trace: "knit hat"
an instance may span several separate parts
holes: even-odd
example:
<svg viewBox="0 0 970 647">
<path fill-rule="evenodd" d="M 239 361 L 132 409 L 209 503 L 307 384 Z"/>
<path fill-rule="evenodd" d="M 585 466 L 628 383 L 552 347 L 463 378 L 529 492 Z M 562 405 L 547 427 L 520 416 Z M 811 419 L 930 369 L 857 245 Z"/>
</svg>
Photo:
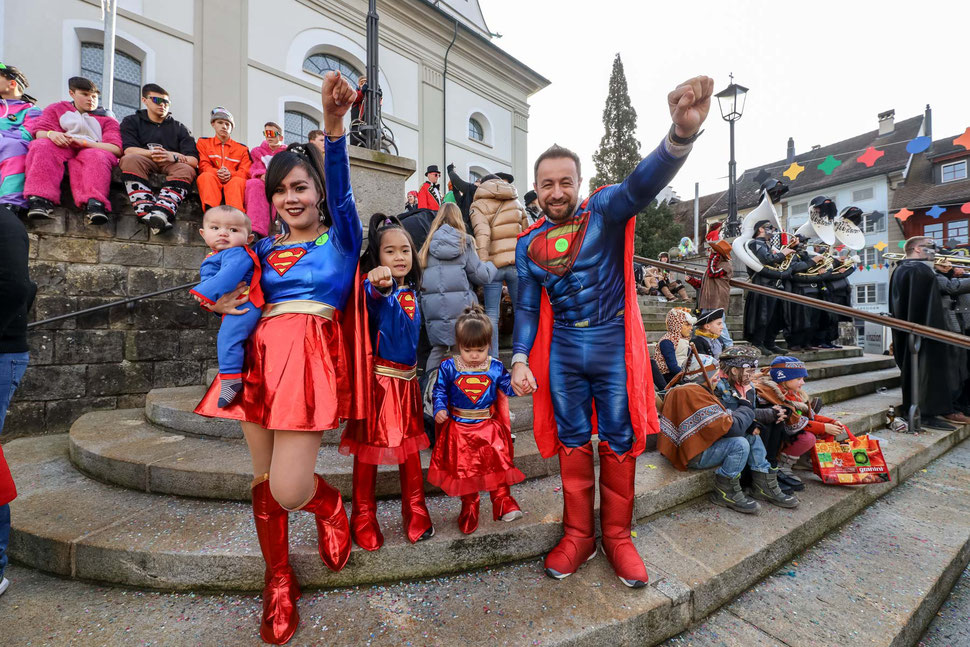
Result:
<svg viewBox="0 0 970 647">
<path fill-rule="evenodd" d="M 210 123 L 214 122 L 215 120 L 220 119 L 228 121 L 234 129 L 234 119 L 231 113 L 226 108 L 218 106 L 213 108 L 210 114 Z"/>
<path fill-rule="evenodd" d="M 704 384 L 704 373 L 713 382 L 717 380 L 718 362 L 714 357 L 704 354 L 698 354 L 703 370 L 698 366 L 697 362 L 692 353 L 688 358 L 684 371 L 683 382 Z"/>
<path fill-rule="evenodd" d="M 808 373 L 804 363 L 795 357 L 791 356 L 777 356 L 771 363 L 769 371 L 769 375 L 774 382 L 779 383 L 800 378 L 807 378 Z"/>
<path fill-rule="evenodd" d="M 719 359 L 722 368 L 756 368 L 758 365 L 758 360 L 760 353 L 757 349 L 746 345 L 735 345 L 721 352 Z"/>
</svg>

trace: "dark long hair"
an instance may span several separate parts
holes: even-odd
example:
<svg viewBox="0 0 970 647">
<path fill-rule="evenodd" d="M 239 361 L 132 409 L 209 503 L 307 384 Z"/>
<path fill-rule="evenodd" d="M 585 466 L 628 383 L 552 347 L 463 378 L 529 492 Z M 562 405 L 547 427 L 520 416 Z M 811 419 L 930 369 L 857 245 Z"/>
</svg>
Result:
<svg viewBox="0 0 970 647">
<path fill-rule="evenodd" d="M 387 216 L 382 213 L 376 213 L 371 216 L 368 227 L 368 236 L 367 245 L 360 259 L 360 273 L 364 274 L 381 265 L 380 258 L 380 249 L 383 236 L 388 232 L 394 230 L 400 231 L 406 238 L 411 248 L 412 263 L 411 268 L 405 277 L 405 283 L 415 289 L 419 289 L 421 285 L 422 273 L 421 265 L 418 261 L 418 254 L 411 236 L 403 227 L 399 219 L 395 216 Z"/>
<path fill-rule="evenodd" d="M 264 179 L 266 197 L 269 203 L 273 205 L 273 196 L 276 190 L 291 171 L 297 167 L 302 167 L 315 186 L 320 196 L 320 200 L 317 205 L 321 218 L 321 222 L 329 228 L 332 224 L 332 219 L 326 201 L 326 188 L 324 172 L 324 159 L 316 147 L 310 144 L 290 144 L 285 151 L 281 151 L 272 157 Z"/>
</svg>

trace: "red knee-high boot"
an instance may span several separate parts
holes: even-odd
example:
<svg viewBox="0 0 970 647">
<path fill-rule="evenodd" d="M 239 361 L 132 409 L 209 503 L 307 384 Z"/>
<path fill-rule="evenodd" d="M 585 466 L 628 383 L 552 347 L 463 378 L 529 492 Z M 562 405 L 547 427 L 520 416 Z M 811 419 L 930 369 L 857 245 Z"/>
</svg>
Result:
<svg viewBox="0 0 970 647">
<path fill-rule="evenodd" d="M 263 609 L 260 634 L 263 641 L 272 644 L 284 644 L 292 638 L 299 624 L 299 615 L 296 602 L 301 596 L 299 585 L 288 559 L 288 512 L 271 496 L 267 474 L 255 479 L 251 487 L 254 519 L 260 548 L 266 564 L 262 602 Z"/>
<path fill-rule="evenodd" d="M 643 561 L 631 539 L 631 530 L 634 502 L 636 464 L 634 456 L 628 456 L 621 461 L 605 442 L 599 442 L 600 464 L 600 480 L 601 522 L 603 550 L 619 579 L 626 585 L 633 588 L 639 588 L 647 585 L 648 577 Z"/>
<path fill-rule="evenodd" d="M 480 497 L 478 492 L 472 494 L 460 496 L 462 505 L 458 520 L 458 525 L 461 531 L 466 534 L 470 534 L 476 530 L 478 526 L 480 509 Z"/>
<path fill-rule="evenodd" d="M 595 483 L 593 463 L 592 443 L 573 449 L 563 447 L 559 449 L 560 470 L 564 500 L 563 511 L 564 536 L 545 558 L 545 568 L 547 575 L 556 579 L 562 579 L 572 574 L 596 554 L 594 534 L 594 501 Z"/>
<path fill-rule="evenodd" d="M 350 520 L 351 535 L 355 543 L 362 548 L 369 551 L 378 550 L 383 544 L 384 540 L 376 516 L 376 487 L 377 465 L 361 462 L 359 458 L 355 456 L 353 465 L 352 496 L 352 510 Z"/>
<path fill-rule="evenodd" d="M 434 529 L 425 503 L 424 486 L 424 481 L 419 453 L 411 453 L 399 467 L 401 488 L 402 513 L 405 535 L 411 543 L 430 538 L 434 535 Z"/>
<path fill-rule="evenodd" d="M 498 487 L 490 492 L 490 496 L 492 505 L 493 520 L 496 521 L 500 520 L 510 522 L 520 518 L 524 515 L 516 501 L 511 495 L 509 486 L 504 485 Z"/>
<path fill-rule="evenodd" d="M 349 524 L 340 492 L 331 486 L 319 475 L 314 474 L 315 490 L 310 499 L 296 509 L 311 512 L 315 515 L 318 538 L 318 548 L 320 556 L 325 565 L 333 571 L 339 571 L 347 564 L 351 549 L 351 540 Z"/>
</svg>

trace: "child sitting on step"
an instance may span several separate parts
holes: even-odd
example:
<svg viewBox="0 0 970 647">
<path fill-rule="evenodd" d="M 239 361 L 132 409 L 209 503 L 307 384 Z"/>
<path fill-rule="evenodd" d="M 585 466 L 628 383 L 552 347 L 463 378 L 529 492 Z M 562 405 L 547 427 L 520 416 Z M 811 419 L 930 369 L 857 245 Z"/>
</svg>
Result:
<svg viewBox="0 0 970 647">
<path fill-rule="evenodd" d="M 223 318 L 217 338 L 217 352 L 221 385 L 218 406 L 225 409 L 242 390 L 242 377 L 244 358 L 244 344 L 259 322 L 264 302 L 260 285 L 261 265 L 255 254 L 248 246 L 254 239 L 249 218 L 245 213 L 229 205 L 211 207 L 204 213 L 202 227 L 199 232 L 211 250 L 200 267 L 201 283 L 189 291 L 205 309 L 214 303 L 223 295 L 234 291 L 241 281 L 249 284 L 249 303 L 240 307 L 245 308 L 240 314 Z"/>
<path fill-rule="evenodd" d="M 511 494 L 509 486 L 524 480 L 525 476 L 513 463 L 514 455 L 507 398 L 514 396 L 510 375 L 500 360 L 488 356 L 492 340 L 492 323 L 480 306 L 469 306 L 458 319 L 455 326 L 455 338 L 460 354 L 441 363 L 434 389 L 434 408 L 437 427 L 436 441 L 427 478 L 428 482 L 441 488 L 447 495 L 460 497 L 462 503 L 458 524 L 462 532 L 470 534 L 478 527 L 480 492 L 487 489 L 491 494 L 493 520 L 510 522 L 522 517 L 523 513 Z"/>
</svg>

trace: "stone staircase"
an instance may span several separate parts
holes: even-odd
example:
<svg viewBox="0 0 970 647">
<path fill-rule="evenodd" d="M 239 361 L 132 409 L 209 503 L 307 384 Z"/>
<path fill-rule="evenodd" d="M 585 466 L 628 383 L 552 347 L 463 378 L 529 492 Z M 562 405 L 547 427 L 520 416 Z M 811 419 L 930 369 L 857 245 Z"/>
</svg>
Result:
<svg viewBox="0 0 970 647">
<path fill-rule="evenodd" d="M 557 461 L 540 458 L 532 435 L 531 398 L 511 399 L 517 464 L 529 478 L 513 490 L 526 515 L 515 523 L 492 522 L 486 501 L 479 531 L 466 537 L 455 526 L 460 503 L 429 487 L 428 505 L 438 531 L 433 539 L 413 546 L 402 538 L 397 470 L 381 467 L 378 477 L 379 517 L 387 542 L 375 554 L 355 548 L 344 571 L 328 572 L 315 553 L 315 531 L 310 515 L 294 514 L 291 520 L 292 562 L 305 588 L 337 589 L 302 601 L 304 619 L 317 612 L 329 618 L 338 603 L 366 617 L 370 598 L 392 596 L 413 615 L 421 590 L 435 597 L 439 614 L 452 620 L 435 625 L 432 641 L 421 623 L 406 622 L 383 640 L 441 644 L 520 644 L 538 639 L 544 644 L 657 643 L 699 622 L 965 438 L 968 430 L 898 435 L 883 429 L 888 406 L 899 404 L 898 373 L 889 357 L 866 355 L 858 347 L 801 354 L 809 369 L 809 391 L 823 399 L 826 413 L 840 417 L 858 434 L 877 430 L 894 473 L 892 483 L 862 488 L 826 487 L 812 480 L 794 512 L 769 507 L 753 518 L 710 507 L 704 496 L 711 487 L 710 471 L 678 473 L 654 450 L 638 459 L 635 509 L 637 541 L 652 578 L 646 591 L 629 591 L 613 577 L 605 560 L 597 557 L 580 574 L 558 583 L 541 576 L 541 558 L 560 537 L 562 504 Z M 56 575 L 140 589 L 166 591 L 260 591 L 264 566 L 254 538 L 248 496 L 252 470 L 237 424 L 198 417 L 191 411 L 203 393 L 202 386 L 152 390 L 143 409 L 93 412 L 78 418 L 69 434 L 17 439 L 4 447 L 22 494 L 12 505 L 13 526 L 10 553 L 18 563 Z M 352 460 L 337 453 L 338 431 L 325 434 L 316 470 L 349 496 Z M 339 644 L 360 644 L 375 628 L 370 621 L 343 625 Z M 484 626 L 478 621 L 481 608 L 502 609 L 503 619 Z M 255 636 L 256 622 L 240 629 L 240 645 Z M 479 623 L 476 641 L 461 633 L 469 621 Z M 296 644 L 314 644 L 309 629 L 298 634 Z M 593 605 L 578 604 L 592 595 Z"/>
</svg>

